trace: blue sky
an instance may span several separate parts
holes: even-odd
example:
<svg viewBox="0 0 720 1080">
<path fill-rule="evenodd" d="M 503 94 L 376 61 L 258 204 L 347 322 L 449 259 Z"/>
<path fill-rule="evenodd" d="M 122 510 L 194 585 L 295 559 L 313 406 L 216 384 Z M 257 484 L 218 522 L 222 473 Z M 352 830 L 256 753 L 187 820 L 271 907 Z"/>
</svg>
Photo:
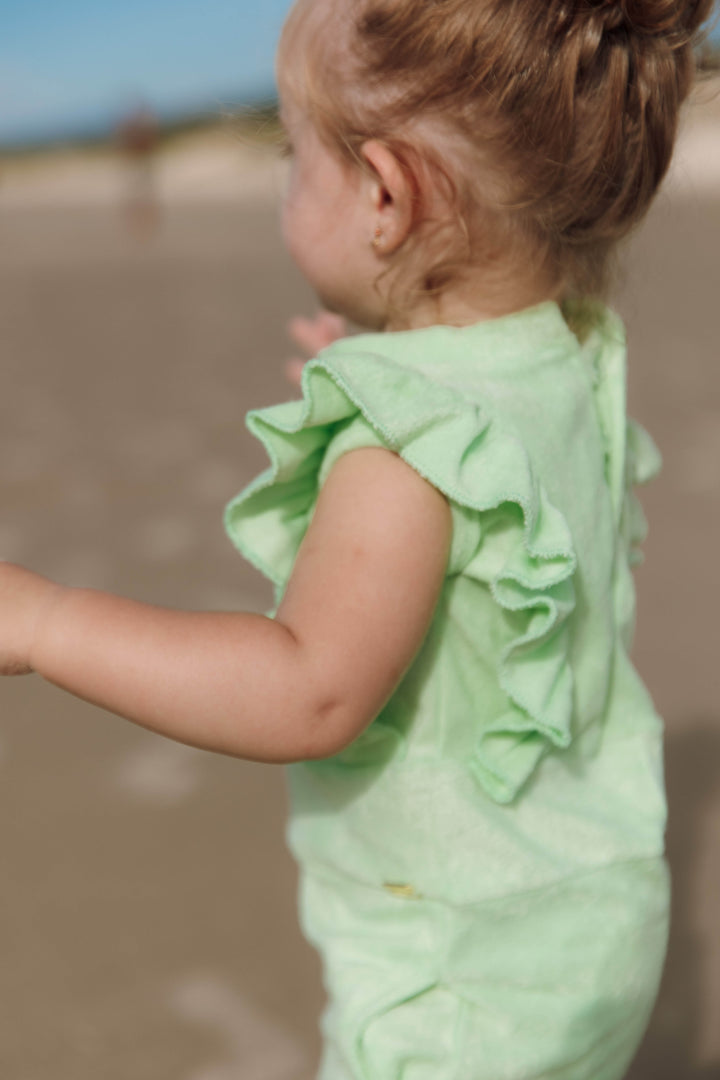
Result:
<svg viewBox="0 0 720 1080">
<path fill-rule="evenodd" d="M 232 105 L 273 89 L 273 54 L 279 31 L 292 0 L 0 0 L 0 143 L 47 135 L 93 124 L 105 117 L 111 120 L 142 98 L 164 113 L 202 104 Z"/>
<path fill-rule="evenodd" d="M 273 85 L 272 62 L 279 29 L 292 0 L 0 0 L 0 143 L 47 136 L 112 121 L 142 98 L 164 114 L 204 105 L 221 109 L 269 92 Z"/>
</svg>

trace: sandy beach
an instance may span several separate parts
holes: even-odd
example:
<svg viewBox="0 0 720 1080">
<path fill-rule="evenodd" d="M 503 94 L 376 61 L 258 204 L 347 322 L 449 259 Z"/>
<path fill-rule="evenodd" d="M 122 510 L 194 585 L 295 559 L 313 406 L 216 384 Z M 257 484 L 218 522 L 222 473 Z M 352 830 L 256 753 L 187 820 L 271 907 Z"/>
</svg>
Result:
<svg viewBox="0 0 720 1080">
<path fill-rule="evenodd" d="M 155 186 L 159 215 L 149 228 L 135 229 L 127 215 L 127 174 L 114 155 L 61 154 L 0 162 L 0 317 L 5 375 L 0 405 L 0 554 L 68 583 L 104 588 L 173 607 L 267 610 L 270 590 L 231 548 L 222 531 L 222 507 L 266 462 L 242 423 L 246 409 L 293 396 L 282 375 L 288 317 L 315 309 L 315 300 L 283 252 L 276 219 L 284 167 L 271 150 L 247 146 L 224 127 L 178 141 L 157 157 Z M 4 681 L 0 730 L 0 849 L 3 861 L 0 987 L 0 1077 L 19 1080 L 312 1080 L 319 1053 L 317 1022 L 323 1000 L 319 963 L 297 928 L 295 869 L 284 843 L 285 789 L 282 769 L 215 757 L 162 740 L 31 678 Z M 664 456 L 663 474 L 642 493 L 650 530 L 637 580 L 638 620 L 634 658 L 667 725 L 666 769 L 671 810 L 668 845 L 675 883 L 671 947 L 660 1000 L 630 1080 L 716 1080 L 720 1075 L 720 968 L 720 737 L 715 610 L 720 598 L 715 561 L 720 542 L 720 373 L 716 312 L 720 273 L 720 112 L 716 94 L 703 87 L 703 101 L 687 114 L 676 163 L 656 207 L 628 248 L 614 302 L 627 321 L 630 345 L 629 410 L 652 432 Z"/>
</svg>

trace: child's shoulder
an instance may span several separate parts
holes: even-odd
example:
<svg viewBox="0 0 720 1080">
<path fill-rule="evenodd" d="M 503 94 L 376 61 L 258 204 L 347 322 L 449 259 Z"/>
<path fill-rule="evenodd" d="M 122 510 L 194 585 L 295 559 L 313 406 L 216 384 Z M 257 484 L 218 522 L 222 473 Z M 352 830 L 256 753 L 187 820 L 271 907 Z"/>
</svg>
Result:
<svg viewBox="0 0 720 1080">
<path fill-rule="evenodd" d="M 557 302 L 550 300 L 509 314 L 460 326 L 440 324 L 414 329 L 360 334 L 339 339 L 323 350 L 317 359 L 332 365 L 354 355 L 375 356 L 425 370 L 435 370 L 438 364 L 447 365 L 469 354 L 479 368 L 486 367 L 496 375 L 505 363 L 513 366 L 525 359 L 530 363 L 540 354 L 561 351 L 570 352 L 578 350 L 578 340 Z M 623 331 L 621 322 L 604 305 L 595 305 L 587 316 L 602 333 Z"/>
</svg>

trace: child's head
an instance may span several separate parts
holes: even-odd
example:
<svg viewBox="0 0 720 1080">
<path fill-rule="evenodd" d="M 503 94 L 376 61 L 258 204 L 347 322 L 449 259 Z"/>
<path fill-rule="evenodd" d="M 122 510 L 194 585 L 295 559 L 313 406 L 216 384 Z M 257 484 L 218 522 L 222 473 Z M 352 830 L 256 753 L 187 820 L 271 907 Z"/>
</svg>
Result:
<svg viewBox="0 0 720 1080">
<path fill-rule="evenodd" d="M 540 298 L 601 294 L 607 282 L 609 259 L 615 245 L 644 215 L 668 167 L 674 143 L 679 107 L 691 88 L 694 72 L 693 43 L 713 4 L 710 0 L 299 0 L 289 18 L 281 44 L 278 69 L 281 94 L 296 103 L 325 147 L 344 168 L 374 168 L 363 148 L 383 145 L 398 163 L 412 194 L 412 217 L 406 240 L 385 260 L 393 281 L 393 302 L 400 306 L 436 294 L 466 276 L 482 270 L 487 288 L 522 279 L 530 296 L 532 277 Z"/>
</svg>

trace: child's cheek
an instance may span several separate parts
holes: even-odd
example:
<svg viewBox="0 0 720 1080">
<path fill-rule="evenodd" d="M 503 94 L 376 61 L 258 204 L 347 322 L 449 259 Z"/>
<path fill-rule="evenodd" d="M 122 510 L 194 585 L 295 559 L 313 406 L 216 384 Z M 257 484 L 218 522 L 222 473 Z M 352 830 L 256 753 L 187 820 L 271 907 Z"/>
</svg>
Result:
<svg viewBox="0 0 720 1080">
<path fill-rule="evenodd" d="M 290 176 L 283 200 L 281 219 L 281 230 L 285 245 L 292 258 L 297 262 L 300 249 L 300 231 L 301 215 L 297 200 L 297 185 Z"/>
<path fill-rule="evenodd" d="M 300 206 L 289 197 L 284 204 L 282 216 L 282 233 L 285 246 L 292 260 L 311 285 L 315 286 L 316 269 L 314 255 L 314 247 L 311 237 L 311 231 L 308 227 L 307 215 L 302 212 Z"/>
</svg>

